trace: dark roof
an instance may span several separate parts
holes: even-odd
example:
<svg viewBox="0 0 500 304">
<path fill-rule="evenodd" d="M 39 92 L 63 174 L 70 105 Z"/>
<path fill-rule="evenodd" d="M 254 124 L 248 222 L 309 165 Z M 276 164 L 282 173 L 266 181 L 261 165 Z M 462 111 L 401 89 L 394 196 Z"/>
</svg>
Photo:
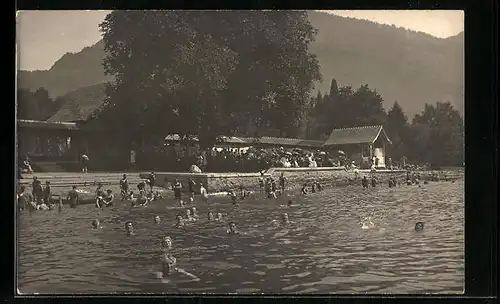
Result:
<svg viewBox="0 0 500 304">
<path fill-rule="evenodd" d="M 105 88 L 105 84 L 96 84 L 98 85 L 87 86 L 71 92 L 61 97 L 63 102 L 62 107 L 51 117 L 46 121 L 53 122 L 64 122 L 87 121 L 93 113 L 101 107 L 102 107 L 106 99 Z"/>
<path fill-rule="evenodd" d="M 269 137 L 259 137 L 261 138 L 251 139 L 253 143 L 260 144 L 264 144 L 284 146 L 303 147 L 315 148 L 319 148 L 323 146 L 324 141 L 314 140 L 308 140 L 291 138 Z"/>
<path fill-rule="evenodd" d="M 334 145 L 354 144 L 369 143 L 374 143 L 381 133 L 390 144 L 391 142 L 381 125 L 375 126 L 369 126 L 346 128 L 338 129 L 334 129 L 325 143 L 325 146 Z"/>
<path fill-rule="evenodd" d="M 17 122 L 18 128 L 34 128 L 41 129 L 64 130 L 80 130 L 79 126 L 75 123 L 71 122 L 49 122 L 45 121 L 27 120 L 18 119 Z"/>
</svg>

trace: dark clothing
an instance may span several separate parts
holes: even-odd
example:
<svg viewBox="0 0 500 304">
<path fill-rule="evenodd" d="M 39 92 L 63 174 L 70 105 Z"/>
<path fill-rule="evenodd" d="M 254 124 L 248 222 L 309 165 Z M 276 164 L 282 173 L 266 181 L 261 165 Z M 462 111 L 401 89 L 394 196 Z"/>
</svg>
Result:
<svg viewBox="0 0 500 304">
<path fill-rule="evenodd" d="M 128 181 L 126 178 L 124 178 L 120 180 L 120 188 L 125 191 L 128 191 L 129 188 Z"/>
<path fill-rule="evenodd" d="M 284 177 L 280 177 L 279 183 L 280 185 L 281 190 L 284 191 L 285 189 L 285 184 L 286 182 Z"/>
<path fill-rule="evenodd" d="M 371 182 L 372 187 L 376 187 L 376 183 L 377 183 L 375 178 L 373 178 L 372 177 Z"/>
<path fill-rule="evenodd" d="M 189 193 L 194 193 L 195 182 L 191 180 L 190 180 L 188 184 L 189 189 Z"/>
<path fill-rule="evenodd" d="M 51 198 L 52 194 L 51 193 L 51 189 L 50 185 L 47 185 L 44 190 L 44 202 L 47 206 L 48 205 L 51 203 Z"/>
<path fill-rule="evenodd" d="M 275 182 L 273 181 L 271 184 L 271 189 L 273 192 L 277 190 L 277 187 Z"/>
<path fill-rule="evenodd" d="M 365 176 L 362 180 L 362 184 L 363 188 L 368 188 L 368 181 L 366 177 Z"/>
<path fill-rule="evenodd" d="M 138 190 L 141 191 L 139 190 L 144 190 L 145 186 L 145 182 L 143 181 L 141 181 L 137 186 Z"/>
<path fill-rule="evenodd" d="M 178 183 L 175 183 L 173 187 L 174 193 L 174 195 L 176 199 L 180 199 L 181 198 L 181 194 L 182 184 L 180 182 L 176 182 Z"/>
<path fill-rule="evenodd" d="M 103 192 L 102 188 L 98 188 L 96 191 L 96 197 L 104 197 L 104 190 Z"/>
<path fill-rule="evenodd" d="M 156 179 L 154 174 L 150 174 L 148 180 L 150 181 L 148 182 L 151 187 L 155 186 L 155 179 Z"/>
<path fill-rule="evenodd" d="M 32 193 L 34 201 L 37 203 L 41 202 L 41 201 L 43 198 L 43 189 L 40 181 L 38 180 L 32 182 Z"/>
<path fill-rule="evenodd" d="M 75 190 L 71 190 L 70 192 L 69 190 L 68 197 L 70 205 L 71 208 L 75 208 L 78 203 L 79 199 L 79 195 L 77 191 Z"/>
</svg>

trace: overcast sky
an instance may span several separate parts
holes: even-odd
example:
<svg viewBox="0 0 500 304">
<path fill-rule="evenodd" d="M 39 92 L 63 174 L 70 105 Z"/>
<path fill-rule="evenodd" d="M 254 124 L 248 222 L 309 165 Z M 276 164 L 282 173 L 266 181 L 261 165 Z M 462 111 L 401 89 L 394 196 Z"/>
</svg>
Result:
<svg viewBox="0 0 500 304">
<path fill-rule="evenodd" d="M 77 52 L 85 47 L 93 44 L 102 38 L 97 25 L 103 21 L 108 11 L 24 11 L 18 12 L 17 23 L 17 33 L 19 56 L 19 67 L 23 70 L 47 70 L 63 55 L 68 52 Z M 446 11 L 442 10 L 426 11 L 367 11 L 358 11 L 322 11 L 342 16 L 369 20 L 389 25 L 393 24 L 397 26 L 427 33 L 437 37 L 444 38 L 455 35 L 464 30 L 464 16 L 462 11 Z"/>
</svg>

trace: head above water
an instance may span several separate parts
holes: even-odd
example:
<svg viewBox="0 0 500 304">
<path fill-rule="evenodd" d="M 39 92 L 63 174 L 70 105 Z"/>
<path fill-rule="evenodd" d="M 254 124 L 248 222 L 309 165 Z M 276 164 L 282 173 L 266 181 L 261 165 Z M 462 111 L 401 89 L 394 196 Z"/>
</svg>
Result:
<svg viewBox="0 0 500 304">
<path fill-rule="evenodd" d="M 229 226 L 230 231 L 232 232 L 236 231 L 236 223 L 232 221 L 231 221 L 228 226 Z"/>
<path fill-rule="evenodd" d="M 172 240 L 170 236 L 164 236 L 162 239 L 162 247 L 165 248 L 172 248 Z"/>
<path fill-rule="evenodd" d="M 220 219 L 218 220 L 222 219 L 222 214 L 221 213 L 217 213 L 217 219 Z"/>
<path fill-rule="evenodd" d="M 160 216 L 159 215 L 155 215 L 154 220 L 154 221 L 156 224 L 160 224 L 161 222 Z"/>
<path fill-rule="evenodd" d="M 214 218 L 214 216 L 212 212 L 208 212 L 207 215 L 208 220 L 213 220 Z"/>
<path fill-rule="evenodd" d="M 284 223 L 288 223 L 289 221 L 289 217 L 287 213 L 283 213 L 285 214 L 282 214 L 282 220 Z"/>
<path fill-rule="evenodd" d="M 92 222 L 93 229 L 94 228 L 98 228 L 100 225 L 100 221 L 98 219 L 94 219 Z"/>
<path fill-rule="evenodd" d="M 133 233 L 134 228 L 132 223 L 131 221 L 127 221 L 125 224 L 125 228 L 127 232 L 128 235 L 129 233 L 129 235 Z"/>
<path fill-rule="evenodd" d="M 424 223 L 422 222 L 417 222 L 415 225 L 415 231 L 423 231 L 424 227 Z"/>
</svg>

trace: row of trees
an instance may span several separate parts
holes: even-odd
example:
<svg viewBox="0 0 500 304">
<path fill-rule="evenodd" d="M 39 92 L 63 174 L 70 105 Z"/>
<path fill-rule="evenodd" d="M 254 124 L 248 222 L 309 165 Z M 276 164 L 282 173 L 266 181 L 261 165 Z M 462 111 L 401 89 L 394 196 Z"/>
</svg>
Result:
<svg viewBox="0 0 500 304">
<path fill-rule="evenodd" d="M 463 118 L 457 110 L 448 102 L 438 102 L 434 105 L 425 103 L 422 113 L 415 115 L 411 122 L 410 121 L 397 101 L 393 105 L 387 113 L 383 107 L 383 98 L 374 90 L 365 85 L 355 90 L 348 86 L 338 88 L 336 80 L 332 79 L 330 93 L 322 96 L 320 92 L 312 101 L 307 132 L 308 137 L 326 139 L 333 128 L 373 125 L 384 125 L 393 143 L 390 153 L 394 159 L 399 159 L 404 156 L 411 160 L 442 165 L 461 165 L 464 160 L 464 123 Z"/>
<path fill-rule="evenodd" d="M 19 119 L 46 120 L 51 116 L 59 109 L 61 105 L 59 100 L 52 100 L 49 95 L 48 91 L 44 88 L 40 88 L 36 91 L 32 92 L 27 89 L 18 89 L 17 94 L 17 115 Z"/>
</svg>

